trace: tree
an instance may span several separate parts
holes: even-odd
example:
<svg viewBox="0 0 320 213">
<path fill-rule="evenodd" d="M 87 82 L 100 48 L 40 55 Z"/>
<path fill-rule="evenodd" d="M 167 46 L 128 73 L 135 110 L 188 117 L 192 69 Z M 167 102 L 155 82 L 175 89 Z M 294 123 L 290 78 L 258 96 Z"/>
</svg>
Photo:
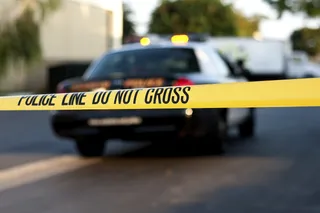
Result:
<svg viewBox="0 0 320 213">
<path fill-rule="evenodd" d="M 316 17 L 320 15 L 320 1 L 318 0 L 263 0 L 267 3 L 273 7 L 278 13 L 278 14 L 280 18 L 285 11 L 286 11 L 294 13 L 302 12 L 306 14 L 309 17 Z"/>
<path fill-rule="evenodd" d="M 41 58 L 41 54 L 40 33 L 39 28 L 41 24 L 47 17 L 50 13 L 58 9 L 61 0 L 18 0 L 13 8 L 7 8 L 7 13 L 2 15 L 5 20 L 0 23 L 0 72 L 3 73 L 9 64 L 13 64 L 21 62 L 27 65 L 32 65 L 33 63 Z"/>
<path fill-rule="evenodd" d="M 264 17 L 257 15 L 250 17 L 249 18 L 245 16 L 239 11 L 235 11 L 235 17 L 237 29 L 237 35 L 246 37 L 247 36 L 251 37 L 252 36 L 254 32 L 258 31 L 260 21 L 265 18 L 266 17 Z"/>
<path fill-rule="evenodd" d="M 215 36 L 229 36 L 236 35 L 237 31 L 236 27 L 236 23 L 234 19 L 234 14 L 231 5 L 223 5 L 220 0 L 177 0 L 175 1 L 163 0 L 159 6 L 152 12 L 151 19 L 149 26 L 149 32 L 152 33 L 164 34 L 181 33 L 208 33 Z"/>
<path fill-rule="evenodd" d="M 290 38 L 292 42 L 294 51 L 295 50 L 299 50 L 304 51 L 310 56 L 314 56 L 320 53 L 320 37 L 318 36 L 320 33 L 320 28 L 318 29 L 303 28 L 293 32 Z"/>
<path fill-rule="evenodd" d="M 135 35 L 135 26 L 133 22 L 130 17 L 132 15 L 132 11 L 127 4 L 123 4 L 123 41 L 129 36 Z"/>
</svg>

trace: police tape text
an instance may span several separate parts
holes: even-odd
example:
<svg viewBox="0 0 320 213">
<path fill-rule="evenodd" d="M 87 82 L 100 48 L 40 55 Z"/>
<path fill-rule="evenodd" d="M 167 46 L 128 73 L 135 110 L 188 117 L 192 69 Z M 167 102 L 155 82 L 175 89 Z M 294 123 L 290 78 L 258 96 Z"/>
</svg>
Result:
<svg viewBox="0 0 320 213">
<path fill-rule="evenodd" d="M 127 105 L 132 104 L 137 104 L 137 100 L 142 100 L 143 103 L 148 104 L 177 104 L 181 103 L 184 104 L 188 103 L 189 99 L 189 92 L 191 91 L 191 87 L 187 86 L 188 87 L 164 88 L 151 88 L 147 89 L 145 93 L 140 93 L 144 89 L 130 89 L 114 91 L 104 91 L 95 93 L 92 100 L 92 104 L 96 105 L 97 104 L 108 104 L 110 99 L 114 102 L 109 104 L 119 105 L 123 104 Z M 114 98 L 110 98 L 113 92 L 115 92 Z M 144 97 L 139 98 L 140 94 L 143 94 Z"/>
<path fill-rule="evenodd" d="M 57 103 L 54 101 L 60 94 L 31 95 L 21 96 L 18 102 L 18 106 L 66 106 L 95 105 L 103 104 L 104 105 L 109 104 L 111 99 L 111 105 L 127 105 L 134 104 L 134 106 L 138 102 L 145 104 L 184 104 L 188 103 L 190 97 L 189 92 L 191 91 L 191 87 L 187 86 L 186 87 L 150 88 L 146 89 L 144 93 L 142 93 L 143 89 L 130 89 L 111 91 L 101 91 L 94 93 L 94 95 L 90 97 L 85 92 L 71 93 L 64 94 L 59 101 L 61 103 Z M 87 98 L 91 99 L 91 102 L 92 103 L 88 102 Z M 116 95 L 112 96 L 113 92 Z"/>
<path fill-rule="evenodd" d="M 64 106 L 75 105 L 85 105 L 85 101 L 82 99 L 86 97 L 86 94 L 83 92 L 79 92 L 81 93 L 77 93 L 65 94 L 63 98 L 62 99 L 62 104 L 60 104 Z"/>
<path fill-rule="evenodd" d="M 176 104 L 181 103 L 185 104 L 188 103 L 189 99 L 189 93 L 191 89 L 192 88 L 188 86 L 186 87 L 166 88 L 152 88 L 147 90 L 145 98 L 145 103 L 148 104 L 167 104 L 171 103 Z"/>
<path fill-rule="evenodd" d="M 47 95 L 31 95 L 23 96 L 19 99 L 18 104 L 19 107 L 22 103 L 22 105 L 31 106 L 55 106 L 54 100 L 56 97 L 56 95 L 54 94 L 49 94 Z M 25 102 L 22 102 L 23 101 Z"/>
</svg>

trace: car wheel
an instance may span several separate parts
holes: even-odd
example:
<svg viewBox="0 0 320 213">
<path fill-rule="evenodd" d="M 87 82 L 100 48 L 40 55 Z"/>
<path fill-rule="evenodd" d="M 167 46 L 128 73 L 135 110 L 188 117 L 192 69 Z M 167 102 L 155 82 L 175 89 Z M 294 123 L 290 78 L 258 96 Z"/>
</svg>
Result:
<svg viewBox="0 0 320 213">
<path fill-rule="evenodd" d="M 78 139 L 75 141 L 76 149 L 79 155 L 80 155 L 83 157 L 98 157 L 103 156 L 105 148 L 106 143 L 105 140 L 104 140 L 100 138 L 86 138 L 82 139 Z"/>
<path fill-rule="evenodd" d="M 227 116 L 221 115 L 217 115 L 213 120 L 213 125 L 212 125 L 204 138 L 205 145 L 206 151 L 211 153 L 214 154 L 223 154 L 225 151 L 226 139 L 227 141 L 228 127 L 226 117 Z"/>
<path fill-rule="evenodd" d="M 255 109 L 251 109 L 250 111 L 250 115 L 249 116 L 243 123 L 239 125 L 238 130 L 239 128 L 239 133 L 240 137 L 245 138 L 253 137 L 255 133 Z"/>
</svg>

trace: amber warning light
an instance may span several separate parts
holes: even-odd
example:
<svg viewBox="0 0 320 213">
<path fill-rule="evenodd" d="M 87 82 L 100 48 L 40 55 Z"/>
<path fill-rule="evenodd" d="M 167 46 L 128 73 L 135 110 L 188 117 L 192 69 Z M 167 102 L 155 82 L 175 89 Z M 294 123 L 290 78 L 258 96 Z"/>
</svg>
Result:
<svg viewBox="0 0 320 213">
<path fill-rule="evenodd" d="M 189 39 L 190 38 L 186 35 L 175 35 L 171 37 L 171 42 L 175 44 L 181 44 L 188 43 Z"/>
<path fill-rule="evenodd" d="M 140 43 L 142 46 L 146 46 L 150 44 L 150 39 L 146 37 L 142 37 L 144 38 L 141 38 Z"/>
</svg>

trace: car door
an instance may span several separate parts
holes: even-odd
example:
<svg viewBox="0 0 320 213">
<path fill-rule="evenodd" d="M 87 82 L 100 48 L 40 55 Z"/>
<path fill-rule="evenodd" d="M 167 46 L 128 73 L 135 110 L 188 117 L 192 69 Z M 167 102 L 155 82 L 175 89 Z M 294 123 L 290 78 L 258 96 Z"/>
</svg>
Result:
<svg viewBox="0 0 320 213">
<path fill-rule="evenodd" d="M 244 76 L 238 75 L 235 72 L 235 67 L 233 67 L 232 63 L 225 58 L 212 48 L 212 54 L 210 54 L 213 62 L 215 66 L 219 71 L 219 75 L 221 76 L 221 81 L 223 84 L 223 81 L 228 82 L 247 82 L 247 80 Z M 249 115 L 250 113 L 250 109 L 248 108 L 229 108 L 229 111 L 227 119 L 229 127 L 230 126 L 234 126 L 238 125 L 244 121 Z"/>
</svg>

